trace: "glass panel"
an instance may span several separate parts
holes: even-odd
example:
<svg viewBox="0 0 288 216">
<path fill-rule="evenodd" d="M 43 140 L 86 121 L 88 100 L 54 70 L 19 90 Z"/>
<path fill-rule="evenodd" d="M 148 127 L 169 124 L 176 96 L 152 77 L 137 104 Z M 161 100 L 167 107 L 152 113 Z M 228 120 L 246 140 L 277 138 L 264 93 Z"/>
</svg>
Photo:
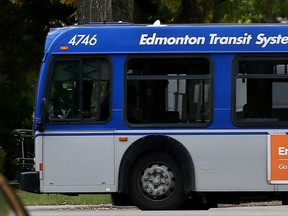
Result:
<svg viewBox="0 0 288 216">
<path fill-rule="evenodd" d="M 49 95 L 49 105 L 50 105 L 48 110 L 50 119 L 60 119 L 75 118 L 79 118 L 80 104 L 79 105 L 80 100 L 79 95 L 80 65 L 80 61 L 56 61 L 53 70 L 51 83 Z"/>
<path fill-rule="evenodd" d="M 51 84 L 49 92 L 49 116 L 51 120 L 85 120 L 106 121 L 110 116 L 110 100 L 109 96 L 110 88 L 110 78 L 111 74 L 109 62 L 105 59 L 84 59 L 81 60 L 56 61 L 53 68 Z"/>
<path fill-rule="evenodd" d="M 278 121 L 288 121 L 288 95 L 287 97 L 288 89 L 288 82 L 272 82 L 272 117 L 278 119 Z"/>
<path fill-rule="evenodd" d="M 153 58 L 143 59 L 138 58 L 129 60 L 128 64 L 127 79 L 127 121 L 132 124 L 177 124 L 181 125 L 185 124 L 208 123 L 210 119 L 211 99 L 211 82 L 208 78 L 210 64 L 208 60 L 203 58 Z M 153 77 L 157 74 L 157 78 Z"/>
<path fill-rule="evenodd" d="M 259 122 L 260 121 L 267 121 L 267 119 L 271 118 L 272 99 L 271 94 L 271 80 L 267 79 L 247 79 L 243 80 L 241 79 L 237 79 L 237 83 L 236 87 L 237 91 L 237 111 L 242 113 L 237 115 L 242 119 L 251 120 L 251 122 L 253 117 L 255 122 L 257 118 Z"/>
<path fill-rule="evenodd" d="M 84 60 L 83 63 L 83 69 L 82 92 L 83 114 L 84 118 L 96 118 L 98 119 L 100 114 L 99 107 L 99 103 L 101 91 L 101 64 L 100 60 Z"/>
<path fill-rule="evenodd" d="M 273 123 L 288 122 L 288 82 L 287 69 L 288 61 L 282 57 L 277 58 L 272 56 L 271 58 L 266 57 L 261 59 L 257 58 L 248 60 L 239 60 L 239 75 L 242 75 L 236 79 L 236 95 L 235 102 L 236 118 L 239 123 L 252 123 L 257 125 L 262 124 L 269 125 L 273 125 Z M 248 76 L 251 74 L 259 74 L 256 76 Z"/>
<path fill-rule="evenodd" d="M 287 74 L 288 64 L 288 60 L 284 59 L 258 59 L 254 60 L 251 58 L 248 60 L 240 60 L 239 63 L 239 74 L 261 74 L 265 75 L 270 74 Z"/>
<path fill-rule="evenodd" d="M 160 75 L 180 74 L 189 75 L 204 75 L 210 73 L 209 66 L 209 60 L 204 58 L 144 58 L 146 59 L 140 58 L 136 58 L 134 59 L 130 59 L 129 61 L 127 73 L 129 76 Z"/>
</svg>

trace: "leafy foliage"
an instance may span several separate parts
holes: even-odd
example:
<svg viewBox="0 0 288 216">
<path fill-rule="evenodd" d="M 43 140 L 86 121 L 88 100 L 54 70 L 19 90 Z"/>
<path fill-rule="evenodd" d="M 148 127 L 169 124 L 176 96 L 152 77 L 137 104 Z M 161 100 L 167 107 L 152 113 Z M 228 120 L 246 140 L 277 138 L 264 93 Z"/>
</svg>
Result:
<svg viewBox="0 0 288 216">
<path fill-rule="evenodd" d="M 288 15 L 288 11 L 286 9 L 288 5 L 288 0 L 226 0 L 221 3 L 221 7 L 222 15 L 221 22 L 248 23 L 263 23 L 267 22 L 271 23 L 276 22 L 283 21 L 287 20 Z"/>
<path fill-rule="evenodd" d="M 41 0 L 34 1 L 32 0 L 16 0 L 12 1 L 4 0 L 0 4 L 0 24 L 1 28 L 0 41 L 0 134 L 0 146 L 6 151 L 5 175 L 10 178 L 14 177 L 13 167 L 12 163 L 13 159 L 20 156 L 20 148 L 10 134 L 13 129 L 20 128 L 31 128 L 32 124 L 32 119 L 34 99 L 38 72 L 41 62 L 45 38 L 47 33 L 51 27 L 67 24 L 74 22 L 72 15 L 75 10 L 73 7 L 64 6 L 57 1 Z"/>
</svg>

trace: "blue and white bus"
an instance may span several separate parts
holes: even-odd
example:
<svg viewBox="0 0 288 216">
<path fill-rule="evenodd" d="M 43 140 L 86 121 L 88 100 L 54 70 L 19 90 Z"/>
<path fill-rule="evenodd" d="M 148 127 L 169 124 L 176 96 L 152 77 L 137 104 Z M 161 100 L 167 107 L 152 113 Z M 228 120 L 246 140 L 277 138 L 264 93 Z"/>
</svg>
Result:
<svg viewBox="0 0 288 216">
<path fill-rule="evenodd" d="M 21 185 L 24 190 L 42 193 L 82 194 L 87 193 L 111 193 L 113 201 L 117 204 L 129 200 L 141 209 L 176 209 L 189 197 L 197 203 L 204 200 L 214 203 L 222 202 L 226 197 L 230 200 L 254 197 L 281 199 L 286 203 L 288 198 L 288 25 L 140 25 L 125 23 L 91 23 L 91 24 L 51 29 L 46 40 L 44 55 L 39 76 L 34 124 L 35 158 L 35 170 L 21 173 Z"/>
</svg>

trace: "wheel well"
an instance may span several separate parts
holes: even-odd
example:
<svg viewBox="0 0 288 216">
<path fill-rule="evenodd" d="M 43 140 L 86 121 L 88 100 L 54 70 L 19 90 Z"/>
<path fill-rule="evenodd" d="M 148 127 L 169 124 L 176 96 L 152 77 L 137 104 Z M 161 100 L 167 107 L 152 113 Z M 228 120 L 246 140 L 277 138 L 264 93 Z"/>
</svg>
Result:
<svg viewBox="0 0 288 216">
<path fill-rule="evenodd" d="M 128 193 L 128 178 L 129 172 L 131 167 L 134 162 L 139 156 L 149 152 L 156 151 L 164 151 L 169 153 L 173 155 L 178 160 L 181 167 L 182 172 L 184 180 L 184 189 L 185 193 L 187 193 L 195 190 L 195 178 L 194 167 L 192 159 L 187 149 L 178 141 L 170 137 L 161 135 L 150 135 L 152 136 L 147 136 L 140 139 L 136 141 L 128 148 L 123 156 L 119 169 L 119 173 L 118 184 L 119 192 Z"/>
</svg>

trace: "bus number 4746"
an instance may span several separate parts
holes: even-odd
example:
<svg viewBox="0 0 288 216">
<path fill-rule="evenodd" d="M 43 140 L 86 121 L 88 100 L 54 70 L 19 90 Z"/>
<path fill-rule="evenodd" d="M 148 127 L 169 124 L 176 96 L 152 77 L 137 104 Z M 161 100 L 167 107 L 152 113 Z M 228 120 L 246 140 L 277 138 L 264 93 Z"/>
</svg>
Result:
<svg viewBox="0 0 288 216">
<path fill-rule="evenodd" d="M 97 36 L 96 34 L 91 37 L 90 38 L 90 34 L 87 35 L 83 34 L 85 35 L 76 34 L 78 35 L 74 35 L 70 41 L 67 43 L 70 44 L 73 46 L 77 46 L 81 44 L 93 46 L 96 45 L 97 41 Z"/>
</svg>

